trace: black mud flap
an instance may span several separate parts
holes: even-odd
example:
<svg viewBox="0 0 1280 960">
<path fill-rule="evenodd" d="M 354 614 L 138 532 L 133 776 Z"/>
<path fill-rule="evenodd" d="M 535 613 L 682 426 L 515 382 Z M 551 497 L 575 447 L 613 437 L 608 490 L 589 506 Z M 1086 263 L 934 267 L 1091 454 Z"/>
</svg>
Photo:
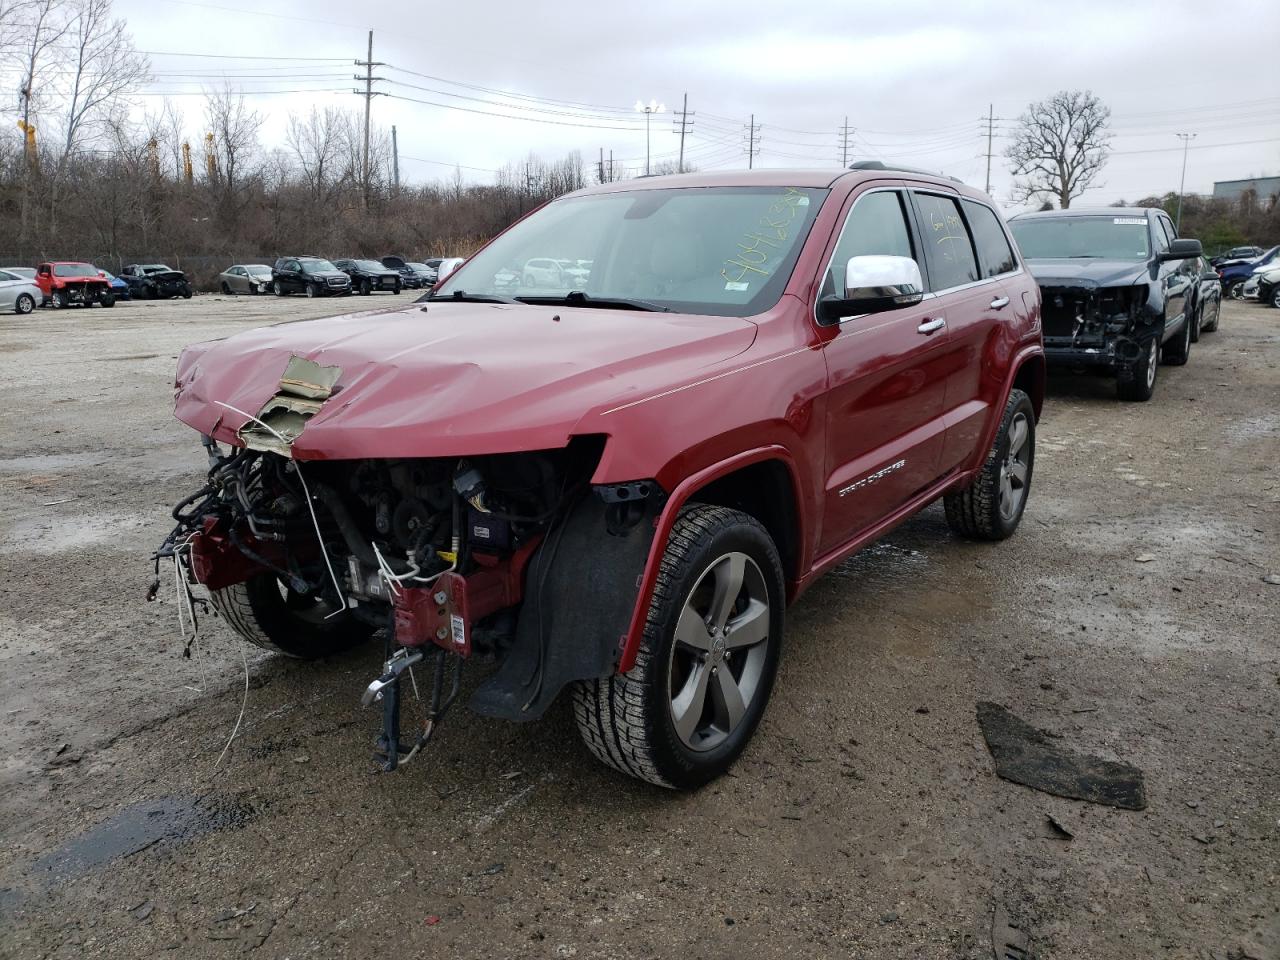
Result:
<svg viewBox="0 0 1280 960">
<path fill-rule="evenodd" d="M 497 670 L 477 688 L 468 704 L 478 714 L 514 721 L 530 721 L 540 718 L 563 688 L 572 681 L 606 677 L 616 669 L 622 639 L 628 629 L 654 534 L 655 521 L 665 500 L 655 488 L 642 502 L 608 502 L 598 489 L 581 501 L 565 519 L 551 529 L 527 570 L 524 595 L 512 648 Z"/>
</svg>

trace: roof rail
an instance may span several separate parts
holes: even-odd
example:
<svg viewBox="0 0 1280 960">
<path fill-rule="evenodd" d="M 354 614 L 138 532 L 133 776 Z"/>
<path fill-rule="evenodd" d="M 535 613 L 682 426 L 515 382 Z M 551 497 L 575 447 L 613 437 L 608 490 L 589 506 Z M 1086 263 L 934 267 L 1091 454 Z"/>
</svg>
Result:
<svg viewBox="0 0 1280 960">
<path fill-rule="evenodd" d="M 901 164 L 876 160 L 862 160 L 851 163 L 847 169 L 862 171 L 870 170 L 895 171 L 928 175 L 950 180 L 957 183 L 964 183 L 960 178 L 944 174 L 940 172 Z"/>
</svg>

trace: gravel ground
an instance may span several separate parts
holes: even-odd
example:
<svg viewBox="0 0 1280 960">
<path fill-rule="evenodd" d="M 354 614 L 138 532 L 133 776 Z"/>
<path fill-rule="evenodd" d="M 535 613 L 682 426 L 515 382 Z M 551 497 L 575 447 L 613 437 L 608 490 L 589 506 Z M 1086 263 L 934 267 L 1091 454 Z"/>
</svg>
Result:
<svg viewBox="0 0 1280 960">
<path fill-rule="evenodd" d="M 1280 587 L 1263 579 L 1280 573 L 1280 311 L 1227 303 L 1220 332 L 1204 335 L 1185 368 L 1164 367 L 1152 403 L 1120 404 L 1106 379 L 1054 377 L 1040 430 L 1035 487 L 1021 531 L 1005 545 L 973 545 L 953 540 L 936 505 L 829 574 L 790 611 L 788 646 L 773 701 L 752 746 L 730 776 L 692 796 L 656 791 L 602 769 L 578 742 L 566 701 L 539 724 L 514 727 L 458 711 L 428 752 L 395 776 L 373 776 L 368 751 L 379 720 L 357 698 L 379 667 L 376 648 L 313 665 L 251 653 L 213 620 L 195 657 L 183 659 L 171 589 L 147 605 L 148 553 L 165 535 L 170 504 L 200 483 L 203 459 L 196 437 L 170 417 L 171 372 L 180 346 L 259 324 L 340 312 L 368 302 L 206 298 L 0 318 L 0 729 L 7 747 L 0 770 L 0 955 L 7 957 L 410 957 L 794 957 L 991 958 L 992 913 L 1005 913 L 1031 938 L 1034 957 L 1280 958 L 1280 745 L 1277 738 Z M 978 700 L 998 701 L 1071 748 L 1133 763 L 1145 772 L 1148 808 L 1135 813 L 1051 797 L 997 778 L 974 716 Z M 240 711 L 248 684 L 241 734 L 216 766 Z M 1050 814 L 1075 836 L 1067 841 L 1047 826 Z"/>
</svg>

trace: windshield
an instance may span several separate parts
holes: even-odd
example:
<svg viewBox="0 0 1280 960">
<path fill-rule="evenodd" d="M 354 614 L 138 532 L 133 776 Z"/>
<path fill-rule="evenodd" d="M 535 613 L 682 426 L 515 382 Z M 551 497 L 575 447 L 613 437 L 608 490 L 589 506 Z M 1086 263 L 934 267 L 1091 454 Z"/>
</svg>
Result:
<svg viewBox="0 0 1280 960">
<path fill-rule="evenodd" d="M 390 269 L 379 262 L 370 260 L 354 260 L 353 265 L 359 269 L 371 272 L 383 272 Z"/>
<path fill-rule="evenodd" d="M 744 317 L 767 310 L 779 300 L 826 190 L 783 187 L 714 187 L 710 188 L 648 189 L 568 198 L 553 202 L 504 234 L 450 275 L 439 288 L 439 296 L 465 294 L 535 300 L 565 298 L 570 292 L 587 294 L 587 300 L 630 299 L 681 312 Z"/>
<path fill-rule="evenodd" d="M 330 272 L 336 272 L 336 269 L 330 261 L 321 259 L 301 261 L 302 270 L 309 273 Z"/>
<path fill-rule="evenodd" d="M 56 264 L 53 269 L 54 275 L 60 277 L 73 277 L 96 276 L 97 272 L 93 267 L 85 263 Z"/>
<path fill-rule="evenodd" d="M 1148 227 L 1146 217 L 1122 216 L 1072 216 L 1011 221 L 1009 225 L 1025 259 L 1096 258 L 1126 260 L 1146 260 L 1150 255 Z"/>
</svg>

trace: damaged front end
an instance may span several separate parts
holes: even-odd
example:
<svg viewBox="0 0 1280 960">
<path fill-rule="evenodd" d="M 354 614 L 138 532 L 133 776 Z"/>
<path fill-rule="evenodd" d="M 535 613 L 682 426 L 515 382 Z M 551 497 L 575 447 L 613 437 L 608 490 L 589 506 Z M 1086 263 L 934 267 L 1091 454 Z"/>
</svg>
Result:
<svg viewBox="0 0 1280 960">
<path fill-rule="evenodd" d="M 566 683 L 612 673 L 635 599 L 662 494 L 652 482 L 593 487 L 590 480 L 603 452 L 603 437 L 579 436 L 560 449 L 456 457 L 298 461 L 292 446 L 323 406 L 341 394 L 341 370 L 295 356 L 289 360 L 276 393 L 255 413 L 225 408 L 245 420 L 229 450 L 205 436 L 210 466 L 205 485 L 174 508 L 175 527 L 155 556 L 175 560 L 187 590 L 203 588 L 228 624 L 246 639 L 300 657 L 325 656 L 381 630 L 385 640 L 384 669 L 364 692 L 364 702 L 384 707 L 377 757 L 384 771 L 402 765 L 422 747 L 459 692 L 462 663 L 475 659 L 499 664 L 471 695 L 473 710 L 517 721 L 539 717 Z M 400 677 L 428 659 L 433 663 L 422 732 L 406 742 L 400 732 Z"/>
<path fill-rule="evenodd" d="M 1159 335 L 1158 321 L 1148 309 L 1149 287 L 1145 284 L 1106 286 L 1079 282 L 1059 284 L 1047 279 L 1041 282 L 1043 338 L 1047 359 L 1061 364 L 1109 367 L 1131 363 L 1142 355 L 1151 337 Z"/>
</svg>

